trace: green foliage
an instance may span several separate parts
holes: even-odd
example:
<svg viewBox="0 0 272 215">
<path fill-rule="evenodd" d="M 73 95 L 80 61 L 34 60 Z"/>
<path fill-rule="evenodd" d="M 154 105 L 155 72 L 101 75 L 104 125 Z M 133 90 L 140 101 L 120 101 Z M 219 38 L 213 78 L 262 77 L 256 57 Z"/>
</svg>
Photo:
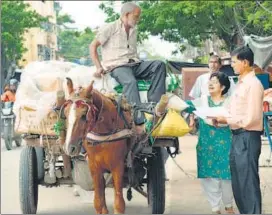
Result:
<svg viewBox="0 0 272 215">
<path fill-rule="evenodd" d="M 194 58 L 193 62 L 194 60 L 194 63 L 207 64 L 208 64 L 209 56 L 210 55 L 205 55 L 203 56 L 199 56 L 195 58 Z"/>
<path fill-rule="evenodd" d="M 263 1 L 259 4 L 254 1 L 202 1 L 198 0 L 194 1 L 175 1 L 142 1 L 139 3 L 142 9 L 141 21 L 138 27 L 140 34 L 139 40 L 147 38 L 147 35 L 160 35 L 163 40 L 177 43 L 181 43 L 183 39 L 187 39 L 190 45 L 197 46 L 201 46 L 202 42 L 211 37 L 213 34 L 216 35 L 225 42 L 225 49 L 230 50 L 234 48 L 238 41 L 239 35 L 248 34 L 255 34 L 261 36 L 272 35 L 272 14 L 263 8 L 268 8 L 268 10 L 272 11 L 272 5 L 271 1 Z M 119 17 L 113 10 L 113 3 L 111 2 L 101 3 L 100 8 L 108 15 L 107 22 L 111 22 Z"/>
<path fill-rule="evenodd" d="M 21 58 L 23 53 L 28 49 L 23 46 L 23 37 L 24 33 L 27 29 L 40 26 L 41 22 L 47 21 L 47 18 L 44 18 L 34 11 L 30 10 L 30 5 L 26 4 L 21 1 L 2 1 L 2 7 L 1 22 L 2 26 L 1 31 L 2 36 L 1 47 L 1 52 L 2 56 L 7 64 L 12 61 L 17 62 Z"/>
<path fill-rule="evenodd" d="M 78 59 L 82 57 L 87 58 L 89 57 L 89 46 L 92 41 L 94 38 L 94 33 L 90 28 L 86 28 L 84 31 L 80 32 L 81 31 L 69 30 L 64 30 L 59 33 L 59 54 L 63 56 L 66 60 L 71 61 Z"/>
<path fill-rule="evenodd" d="M 81 58 L 83 58 L 87 59 L 87 64 L 91 66 L 91 61 L 89 55 L 89 46 L 92 41 L 93 40 L 95 35 L 93 31 L 89 28 L 84 29 L 83 31 L 79 31 L 74 29 L 70 29 L 67 25 L 68 24 L 76 23 L 75 22 L 71 17 L 69 14 L 63 14 L 57 13 L 57 24 L 59 29 L 58 42 L 58 47 L 59 49 L 58 54 L 64 58 L 65 60 L 73 62 L 73 61 L 78 60 Z M 59 12 L 61 11 L 61 7 L 59 7 Z"/>
<path fill-rule="evenodd" d="M 64 25 L 67 24 L 69 24 L 67 23 L 72 24 L 76 22 L 71 18 L 71 16 L 67 14 L 62 14 L 64 15 L 57 15 L 57 24 L 58 26 L 62 26 L 66 28 L 68 28 Z"/>
</svg>

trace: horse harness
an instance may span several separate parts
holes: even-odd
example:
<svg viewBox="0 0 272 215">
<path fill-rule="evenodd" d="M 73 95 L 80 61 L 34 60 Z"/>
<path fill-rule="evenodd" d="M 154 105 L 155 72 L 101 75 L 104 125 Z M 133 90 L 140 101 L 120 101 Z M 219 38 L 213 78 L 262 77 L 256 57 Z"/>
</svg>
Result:
<svg viewBox="0 0 272 215">
<path fill-rule="evenodd" d="M 86 117 L 86 123 L 90 126 L 87 126 L 85 133 L 86 139 L 89 145 L 95 146 L 106 142 L 114 142 L 116 141 L 125 139 L 132 136 L 133 134 L 132 130 L 132 126 L 127 120 L 124 114 L 124 111 L 121 106 L 122 98 L 120 95 L 117 100 L 117 101 L 109 98 L 113 103 L 117 109 L 117 113 L 116 118 L 118 124 L 118 115 L 124 122 L 124 128 L 117 128 L 114 130 L 108 133 L 99 134 L 92 131 L 93 129 L 96 125 L 99 119 L 104 119 L 100 116 L 103 110 L 104 104 L 103 100 L 100 95 L 101 101 L 101 105 L 102 103 L 100 110 L 95 106 L 92 99 L 84 99 L 76 97 L 68 100 L 61 106 L 59 116 L 60 114 L 60 119 L 65 120 L 66 120 L 66 118 L 64 114 L 64 110 L 66 106 L 70 103 L 75 103 L 77 107 L 78 106 L 84 104 L 82 105 L 86 105 L 88 109 L 85 115 Z M 90 122 L 88 116 L 91 114 L 92 115 L 92 119 Z"/>
</svg>

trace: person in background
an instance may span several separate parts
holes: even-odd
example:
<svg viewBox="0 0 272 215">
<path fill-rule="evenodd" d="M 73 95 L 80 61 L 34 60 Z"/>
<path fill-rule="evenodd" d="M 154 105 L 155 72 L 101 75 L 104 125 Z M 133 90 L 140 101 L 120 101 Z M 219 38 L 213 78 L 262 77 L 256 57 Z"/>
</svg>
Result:
<svg viewBox="0 0 272 215">
<path fill-rule="evenodd" d="M 250 48 L 246 46 L 233 50 L 232 57 L 232 66 L 236 74 L 239 74 L 238 83 L 231 99 L 229 108 L 230 117 L 227 118 L 222 116 L 214 118 L 214 126 L 218 123 L 228 124 L 232 130 L 232 146 L 230 154 L 230 165 L 233 191 L 236 204 L 241 214 L 262 214 L 262 203 L 259 173 L 259 158 L 261 151 L 261 133 L 263 130 L 263 105 L 264 89 L 261 83 L 256 76 L 253 69 L 254 58 L 254 54 Z"/>
<path fill-rule="evenodd" d="M 190 92 L 189 96 L 194 99 L 200 98 L 203 95 L 209 95 L 209 92 L 208 85 L 211 74 L 219 72 L 222 65 L 221 59 L 218 55 L 212 54 L 210 55 L 208 66 L 210 71 L 206 73 L 201 75 L 197 78 L 195 83 L 193 87 Z M 231 96 L 232 93 L 235 87 L 235 83 L 234 83 L 233 79 L 230 79 L 230 88 L 226 96 Z M 193 124 L 198 124 L 198 118 L 191 114 L 187 117 L 189 117 L 189 121 L 191 124 L 194 120 L 196 122 Z M 192 135 L 193 134 L 197 132 L 197 128 L 198 126 L 196 125 L 195 129 L 191 131 L 193 131 Z"/>
<path fill-rule="evenodd" d="M 4 92 L 1 96 L 1 101 L 4 102 L 15 102 L 15 92 L 12 87 L 8 84 L 4 87 Z"/>
<path fill-rule="evenodd" d="M 221 58 L 217 55 L 211 55 L 209 59 L 209 64 L 208 62 L 209 70 L 211 70 L 207 73 L 201 75 L 197 78 L 195 83 L 189 94 L 189 96 L 193 98 L 194 99 L 201 97 L 201 95 L 209 95 L 209 92 L 208 85 L 211 74 L 214 73 L 219 72 L 222 65 L 221 60 Z M 231 78 L 230 82 L 231 84 L 230 89 L 228 92 L 226 96 L 230 96 L 234 90 L 235 86 L 235 84 L 233 80 Z"/>
<path fill-rule="evenodd" d="M 212 213 L 217 214 L 221 214 L 221 200 L 224 204 L 226 213 L 234 214 L 233 205 L 233 196 L 231 184 L 231 179 L 229 163 L 229 154 L 231 146 L 231 132 L 229 126 L 215 127 L 213 124 L 212 120 L 199 119 L 199 132 L 198 141 L 196 149 L 197 153 L 197 162 L 198 178 L 200 178 L 205 193 L 211 206 Z M 202 95 L 201 97 L 191 101 L 186 101 L 190 106 L 184 111 L 191 113 L 198 107 L 219 107 L 227 104 L 229 100 L 225 95 L 227 94 L 230 87 L 230 82 L 228 76 L 221 72 L 211 73 L 209 80 L 208 87 L 209 95 Z M 193 126 L 192 122 L 190 126 Z"/>
</svg>

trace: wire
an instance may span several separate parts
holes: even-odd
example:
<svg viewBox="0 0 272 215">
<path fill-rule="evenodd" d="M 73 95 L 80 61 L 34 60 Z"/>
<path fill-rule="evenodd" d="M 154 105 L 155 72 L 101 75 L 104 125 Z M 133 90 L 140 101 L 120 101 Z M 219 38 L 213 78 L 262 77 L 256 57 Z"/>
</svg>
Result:
<svg viewBox="0 0 272 215">
<path fill-rule="evenodd" d="M 272 14 L 272 11 L 271 11 L 265 7 L 258 1 L 256 1 L 257 4 L 266 11 L 271 14 Z"/>
</svg>

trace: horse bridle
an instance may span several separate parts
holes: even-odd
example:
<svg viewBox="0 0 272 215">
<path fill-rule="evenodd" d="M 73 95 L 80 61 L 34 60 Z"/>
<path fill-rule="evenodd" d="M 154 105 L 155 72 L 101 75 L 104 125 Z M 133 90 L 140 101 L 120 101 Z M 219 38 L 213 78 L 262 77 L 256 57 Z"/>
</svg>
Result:
<svg viewBox="0 0 272 215">
<path fill-rule="evenodd" d="M 86 119 L 86 123 L 90 125 L 88 126 L 87 126 L 85 131 L 84 134 L 85 135 L 89 132 L 90 132 L 98 136 L 109 135 L 117 133 L 119 131 L 118 128 L 108 133 L 98 134 L 99 133 L 94 133 L 92 130 L 95 126 L 98 121 L 101 117 L 101 114 L 103 110 L 104 104 L 103 100 L 100 95 L 101 105 L 101 107 L 98 113 L 98 108 L 94 105 L 92 99 L 86 99 L 78 98 L 78 97 L 77 93 L 74 98 L 71 98 L 69 99 L 61 106 L 59 115 L 60 119 L 65 120 L 66 120 L 66 118 L 64 114 L 64 110 L 67 105 L 71 103 L 76 103 L 76 105 L 86 105 L 88 108 L 86 115 L 85 113 Z M 90 112 L 91 110 L 92 112 L 93 118 L 93 122 L 89 122 L 88 116 Z M 118 124 L 118 111 L 116 117 Z"/>
<path fill-rule="evenodd" d="M 101 109 L 98 115 L 96 115 L 98 111 L 98 109 L 93 103 L 90 99 L 85 99 L 74 97 L 76 98 L 69 99 L 61 106 L 59 115 L 60 119 L 65 120 L 66 120 L 66 117 L 64 113 L 65 108 L 68 104 L 75 103 L 78 108 L 79 105 L 83 105 L 87 106 L 87 111 L 83 116 L 87 117 L 86 118 L 86 123 L 90 125 L 86 127 L 86 130 L 88 130 L 84 132 L 86 133 L 89 130 L 93 129 L 101 113 Z M 90 122 L 90 120 L 88 117 L 90 113 L 91 112 L 92 112 L 92 116 L 93 122 Z M 96 116 L 98 117 L 95 117 Z M 65 129 L 66 131 L 66 128 Z"/>
</svg>

